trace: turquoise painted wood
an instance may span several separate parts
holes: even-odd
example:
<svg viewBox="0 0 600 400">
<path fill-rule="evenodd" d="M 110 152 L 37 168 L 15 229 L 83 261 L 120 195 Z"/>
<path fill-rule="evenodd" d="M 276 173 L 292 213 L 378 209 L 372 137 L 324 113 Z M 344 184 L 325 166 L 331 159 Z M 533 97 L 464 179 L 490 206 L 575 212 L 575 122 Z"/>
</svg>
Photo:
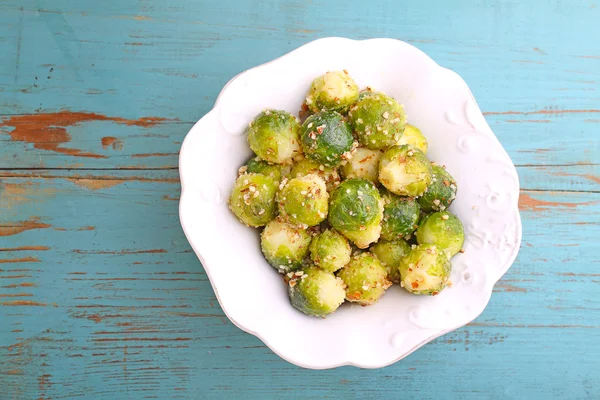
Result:
<svg viewBox="0 0 600 400">
<path fill-rule="evenodd" d="M 507 1 L 494 0 L 420 1 L 295 0 L 273 1 L 200 0 L 85 2 L 63 0 L 3 0 L 0 9 L 0 399 L 172 399 L 409 399 L 600 399 L 600 173 L 600 4 L 593 0 Z M 281 360 L 258 340 L 234 327 L 222 313 L 204 271 L 183 236 L 178 219 L 179 181 L 177 167 L 177 151 L 190 126 L 210 109 L 221 87 L 236 73 L 269 60 L 315 38 L 335 35 L 355 38 L 393 37 L 408 41 L 465 78 L 497 136 L 517 165 L 522 187 L 523 246 L 514 265 L 497 286 L 487 310 L 471 324 L 430 343 L 398 364 L 374 371 L 346 367 L 328 371 L 306 371 Z"/>
</svg>

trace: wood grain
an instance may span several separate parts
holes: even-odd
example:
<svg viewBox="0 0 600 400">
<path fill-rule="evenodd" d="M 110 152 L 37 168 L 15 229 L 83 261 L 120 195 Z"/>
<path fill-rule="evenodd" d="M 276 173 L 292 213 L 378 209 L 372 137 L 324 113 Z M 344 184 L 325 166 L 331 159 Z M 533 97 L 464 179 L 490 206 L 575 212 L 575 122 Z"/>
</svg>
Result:
<svg viewBox="0 0 600 400">
<path fill-rule="evenodd" d="M 340 1 L 133 1 L 85 3 L 62 0 L 6 0 L 0 3 L 0 188 L 0 399 L 143 398 L 242 399 L 349 399 L 446 398 L 469 399 L 600 398 L 600 260 L 597 241 L 600 236 L 600 94 L 599 6 L 592 1 L 553 0 L 545 3 L 486 0 L 378 2 Z M 487 120 L 517 166 L 522 192 L 523 245 L 515 264 L 497 286 L 485 312 L 471 324 L 438 339 L 393 366 L 377 370 L 342 368 L 330 371 L 305 371 L 280 359 L 254 337 L 234 327 L 221 310 L 205 274 L 182 233 L 178 218 L 179 183 L 176 154 L 190 126 L 211 108 L 222 86 L 238 72 L 270 60 L 314 38 L 335 35 L 355 38 L 394 37 L 413 43 L 442 65 L 458 72 L 467 81 Z"/>
</svg>

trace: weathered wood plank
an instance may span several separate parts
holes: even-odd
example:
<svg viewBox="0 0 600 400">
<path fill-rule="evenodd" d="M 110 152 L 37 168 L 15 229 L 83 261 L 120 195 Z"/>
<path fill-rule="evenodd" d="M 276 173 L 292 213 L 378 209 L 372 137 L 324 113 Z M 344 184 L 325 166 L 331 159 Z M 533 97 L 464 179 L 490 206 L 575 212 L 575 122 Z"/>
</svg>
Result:
<svg viewBox="0 0 600 400">
<path fill-rule="evenodd" d="M 121 168 L 150 169 L 173 168 L 177 166 L 179 149 L 183 140 L 193 123 L 172 121 L 159 117 L 144 117 L 132 119 L 85 112 L 64 110 L 53 113 L 44 113 L 0 117 L 0 169 L 47 168 L 81 169 L 92 168 Z M 579 115 L 575 116 L 557 115 L 550 116 L 547 122 L 523 120 L 517 124 L 514 115 L 489 115 L 488 119 L 494 131 L 516 165 L 529 166 L 565 166 L 590 165 L 595 170 L 600 163 L 597 156 L 599 150 L 597 137 L 600 123 L 588 119 L 590 115 Z"/>
<path fill-rule="evenodd" d="M 156 396 L 160 398 L 267 398 L 284 396 L 293 387 L 293 398 L 334 398 L 343 393 L 352 398 L 394 398 L 399 389 L 408 396 L 423 397 L 423 386 L 431 399 L 446 394 L 463 398 L 476 398 L 484 392 L 500 398 L 541 395 L 551 397 L 565 393 L 565 381 L 574 386 L 576 398 L 599 396 L 596 341 L 600 339 L 600 302 L 595 298 L 600 282 L 596 273 L 598 258 L 594 240 L 599 234 L 600 193 L 522 191 L 521 206 L 526 239 L 515 265 L 498 285 L 487 309 L 473 324 L 426 346 L 403 362 L 378 371 L 364 371 L 348 368 L 320 373 L 302 370 L 282 361 L 252 336 L 242 333 L 227 320 L 217 302 L 205 274 L 183 236 L 177 216 L 179 186 L 175 170 L 161 171 L 88 171 L 85 176 L 61 171 L 43 171 L 44 177 L 25 176 L 32 171 L 11 172 L 12 177 L 3 177 L 0 264 L 0 320 L 5 328 L 0 330 L 0 359 L 7 360 L 0 368 L 0 382 L 17 398 L 67 398 L 90 396 L 101 398 Z M 483 367 L 496 378 L 476 379 Z M 462 377 L 473 378 L 468 385 L 455 379 L 458 368 Z M 443 379 L 446 385 L 426 385 L 430 381 Z M 526 372 L 536 369 L 535 380 Z"/>
<path fill-rule="evenodd" d="M 490 2 L 483 5 L 467 0 L 436 5 L 437 14 L 425 13 L 417 2 L 397 3 L 390 0 L 382 1 L 376 12 L 367 4 L 337 1 L 309 5 L 293 0 L 273 7 L 255 1 L 238 4 L 232 0 L 211 4 L 199 2 L 142 6 L 129 1 L 117 6 L 77 6 L 66 0 L 49 2 L 11 0 L 0 4 L 0 49 L 4 55 L 0 72 L 0 115 L 5 115 L 0 123 L 0 168 L 151 167 L 175 166 L 179 144 L 192 123 L 209 110 L 224 83 L 240 71 L 267 61 L 319 36 L 339 35 L 357 38 L 388 36 L 411 41 L 441 64 L 459 72 L 471 87 L 490 124 L 517 164 L 560 164 L 597 163 L 597 134 L 600 118 L 598 89 L 599 51 L 593 37 L 596 20 L 600 19 L 600 9 L 581 2 L 556 1 L 543 13 L 535 12 L 526 4 Z M 366 24 L 356 15 L 369 15 L 377 24 Z M 551 26 L 561 26 L 561 35 L 547 29 Z M 506 26 L 501 33 L 493 26 Z M 471 34 L 475 26 L 480 34 Z"/>
</svg>

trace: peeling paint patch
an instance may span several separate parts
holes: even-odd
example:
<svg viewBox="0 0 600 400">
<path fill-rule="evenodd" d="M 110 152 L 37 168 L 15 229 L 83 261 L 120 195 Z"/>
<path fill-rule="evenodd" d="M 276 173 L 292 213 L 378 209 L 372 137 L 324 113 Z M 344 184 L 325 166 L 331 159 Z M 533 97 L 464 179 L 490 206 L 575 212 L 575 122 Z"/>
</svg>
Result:
<svg viewBox="0 0 600 400">
<path fill-rule="evenodd" d="M 123 148 L 123 143 L 120 139 L 114 138 L 116 137 L 106 136 L 108 137 L 104 137 L 101 139 L 102 147 L 103 149 L 107 149 L 110 147 L 115 150 L 122 150 Z"/>
<path fill-rule="evenodd" d="M 39 222 L 39 218 L 33 217 L 26 221 L 21 221 L 13 223 L 8 223 L 0 225 L 0 237 L 5 236 L 9 236 L 18 234 L 28 230 L 41 229 L 49 228 L 52 226 L 49 224 Z"/>
<path fill-rule="evenodd" d="M 41 188 L 39 183 L 35 182 L 13 183 L 5 183 L 0 180 L 0 209 L 12 209 L 23 203 L 36 202 L 40 202 L 51 197 L 55 197 L 57 190 L 53 188 Z"/>
<path fill-rule="evenodd" d="M 0 305 L 5 306 L 40 306 L 44 307 L 47 306 L 47 303 L 38 302 L 34 301 L 29 301 L 19 300 L 17 301 L 0 302 Z"/>
<path fill-rule="evenodd" d="M 110 188 L 123 183 L 127 181 L 122 180 L 106 179 L 74 179 L 70 178 L 69 180 L 79 186 L 89 190 L 93 191 Z"/>
<path fill-rule="evenodd" d="M 0 259 L 0 264 L 11 263 L 25 263 L 36 262 L 40 262 L 42 261 L 37 258 L 33 257 L 22 257 L 24 258 L 8 259 Z"/>
<path fill-rule="evenodd" d="M 49 113 L 12 116 L 0 122 L 0 128 L 8 128 L 6 133 L 10 136 L 11 140 L 33 144 L 33 148 L 74 156 L 96 158 L 105 158 L 107 156 L 75 148 L 62 147 L 71 140 L 71 136 L 67 131 L 67 127 L 79 125 L 86 122 L 105 121 L 129 126 L 150 127 L 165 121 L 165 118 L 149 117 L 134 120 L 117 117 L 111 117 L 95 113 L 64 111 Z"/>
<path fill-rule="evenodd" d="M 21 247 L 11 248 L 0 248 L 0 252 L 7 251 L 7 252 L 24 251 L 45 251 L 50 250 L 50 248 L 46 246 L 19 246 Z"/>
<path fill-rule="evenodd" d="M 524 288 L 518 287 L 511 285 L 499 283 L 497 283 L 494 287 L 494 291 L 507 292 L 518 292 L 525 293 L 528 291 Z"/>
<path fill-rule="evenodd" d="M 525 211 L 541 211 L 546 210 L 550 208 L 559 207 L 563 208 L 574 209 L 582 205 L 587 205 L 594 204 L 594 202 L 571 203 L 563 202 L 555 202 L 547 201 L 536 199 L 527 194 L 521 193 L 519 197 L 519 209 Z"/>
<path fill-rule="evenodd" d="M 33 283 L 29 282 L 22 282 L 24 283 L 16 284 L 12 284 L 4 286 L 1 287 L 3 288 L 9 288 L 28 287 L 36 287 L 37 285 Z"/>
</svg>

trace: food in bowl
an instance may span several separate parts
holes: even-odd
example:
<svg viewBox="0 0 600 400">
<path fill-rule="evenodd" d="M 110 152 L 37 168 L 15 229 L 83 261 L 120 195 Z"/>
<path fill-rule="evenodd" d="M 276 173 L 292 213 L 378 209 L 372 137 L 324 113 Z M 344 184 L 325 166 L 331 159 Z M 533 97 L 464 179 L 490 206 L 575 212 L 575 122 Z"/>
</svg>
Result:
<svg viewBox="0 0 600 400">
<path fill-rule="evenodd" d="M 250 227 L 262 229 L 261 248 L 266 261 L 284 276 L 291 305 L 308 316 L 324 317 L 335 311 L 346 301 L 366 306 L 376 303 L 394 282 L 414 295 L 436 295 L 450 285 L 451 258 L 463 249 L 464 231 L 461 221 L 448 210 L 457 195 L 456 181 L 443 167 L 430 161 L 426 155 L 428 144 L 427 137 L 415 126 L 409 125 L 402 105 L 385 93 L 368 88 L 361 91 L 346 70 L 328 72 L 314 79 L 308 91 L 302 113 L 309 113 L 304 122 L 284 110 L 266 109 L 249 122 L 247 133 L 248 142 L 255 155 L 240 169 L 229 199 L 229 207 L 240 221 Z"/>
</svg>

